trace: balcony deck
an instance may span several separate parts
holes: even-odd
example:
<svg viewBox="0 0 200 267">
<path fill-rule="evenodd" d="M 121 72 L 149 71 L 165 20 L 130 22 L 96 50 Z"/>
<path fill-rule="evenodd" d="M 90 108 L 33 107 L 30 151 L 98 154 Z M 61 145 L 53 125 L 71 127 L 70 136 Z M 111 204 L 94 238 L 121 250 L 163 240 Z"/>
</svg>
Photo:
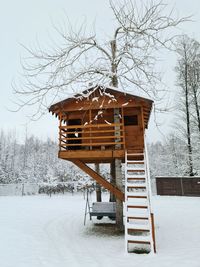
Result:
<svg viewBox="0 0 200 267">
<path fill-rule="evenodd" d="M 125 143 L 125 134 L 124 123 L 111 123 L 107 124 L 103 123 L 103 124 L 72 125 L 60 125 L 59 130 L 59 149 L 58 156 L 59 158 L 71 161 L 78 159 L 85 163 L 109 163 L 116 159 L 120 159 L 124 163 L 125 155 L 125 151 L 129 150 L 130 146 L 127 147 Z M 143 149 L 142 144 L 134 144 L 134 148 L 130 153 L 142 153 Z"/>
<path fill-rule="evenodd" d="M 71 161 L 71 160 L 78 159 L 85 163 L 108 163 L 112 162 L 115 158 L 122 159 L 120 160 L 124 161 L 125 155 L 125 150 L 121 149 L 117 149 L 119 150 L 73 150 L 69 150 L 59 151 L 58 156 L 59 158 Z"/>
<path fill-rule="evenodd" d="M 103 124 L 74 125 L 60 125 L 59 140 L 59 150 L 58 157 L 67 160 L 71 160 L 78 159 L 86 163 L 107 163 L 111 162 L 116 158 L 123 160 L 125 156 L 125 144 L 124 127 L 123 123 L 111 123 L 107 124 L 103 123 Z"/>
</svg>

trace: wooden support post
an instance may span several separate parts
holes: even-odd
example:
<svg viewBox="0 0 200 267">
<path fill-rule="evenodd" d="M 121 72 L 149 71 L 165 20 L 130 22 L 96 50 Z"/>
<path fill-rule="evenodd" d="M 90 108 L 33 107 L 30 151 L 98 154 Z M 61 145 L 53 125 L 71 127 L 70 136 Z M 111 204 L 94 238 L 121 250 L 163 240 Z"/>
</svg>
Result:
<svg viewBox="0 0 200 267">
<path fill-rule="evenodd" d="M 98 202 L 102 202 L 101 186 L 97 181 L 96 183 L 96 201 Z M 95 172 L 99 174 L 100 174 L 100 165 L 99 163 L 95 163 Z M 97 219 L 100 220 L 104 217 L 102 216 L 97 216 Z"/>
<path fill-rule="evenodd" d="M 79 160 L 73 160 L 72 162 L 81 169 L 85 172 L 95 180 L 101 185 L 107 189 L 111 192 L 116 196 L 116 198 L 120 199 L 120 201 L 124 201 L 124 193 L 122 192 L 116 187 L 104 179 L 101 175 L 97 173 L 92 169 L 86 165 L 86 164 Z"/>
<path fill-rule="evenodd" d="M 115 165 L 115 160 L 113 160 L 110 164 L 110 180 L 111 184 L 115 185 L 116 184 L 116 180 Z M 116 199 L 114 194 L 110 193 L 110 197 L 109 201 L 111 202 L 115 202 L 116 200 Z"/>
<path fill-rule="evenodd" d="M 98 202 L 102 202 L 101 187 L 101 186 L 97 181 L 96 184 L 96 201 Z M 95 163 L 95 172 L 99 174 L 100 174 L 100 167 L 99 163 Z"/>
<path fill-rule="evenodd" d="M 122 231 L 124 230 L 123 217 L 123 200 L 119 199 L 116 199 L 116 225 L 118 229 Z M 122 168 L 121 160 L 119 159 L 115 159 L 115 165 L 116 181 L 116 185 L 120 190 L 121 191 L 123 190 L 122 177 L 122 173 L 121 166 Z"/>
<path fill-rule="evenodd" d="M 155 228 L 154 219 L 154 215 L 155 214 L 151 213 L 151 219 L 152 231 L 152 235 L 153 243 L 154 253 L 156 253 L 156 248 L 155 233 Z"/>
</svg>

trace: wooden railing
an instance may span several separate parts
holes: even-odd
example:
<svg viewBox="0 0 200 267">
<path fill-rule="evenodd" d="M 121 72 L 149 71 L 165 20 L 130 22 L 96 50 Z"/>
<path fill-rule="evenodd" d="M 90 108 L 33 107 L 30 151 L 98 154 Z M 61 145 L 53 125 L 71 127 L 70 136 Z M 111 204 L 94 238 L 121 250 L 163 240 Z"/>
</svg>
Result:
<svg viewBox="0 0 200 267">
<path fill-rule="evenodd" d="M 90 150 L 99 149 L 103 150 L 110 149 L 123 149 L 125 144 L 124 127 L 122 123 L 108 123 L 110 124 L 104 123 L 106 124 L 95 124 L 81 125 L 59 126 L 59 142 L 60 150 Z"/>
</svg>

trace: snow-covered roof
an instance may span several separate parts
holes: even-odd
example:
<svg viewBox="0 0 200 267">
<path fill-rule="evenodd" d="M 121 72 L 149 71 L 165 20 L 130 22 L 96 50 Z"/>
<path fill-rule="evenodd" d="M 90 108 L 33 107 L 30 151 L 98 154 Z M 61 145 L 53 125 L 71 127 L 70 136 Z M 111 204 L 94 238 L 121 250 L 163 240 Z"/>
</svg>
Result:
<svg viewBox="0 0 200 267">
<path fill-rule="evenodd" d="M 133 95 L 129 93 L 122 91 L 115 87 L 107 86 L 108 87 L 98 85 L 94 86 L 88 88 L 80 93 L 76 94 L 72 97 L 70 97 L 52 105 L 48 110 L 57 116 L 63 112 L 71 112 L 80 110 L 97 109 L 115 108 L 119 108 L 124 107 L 124 108 L 140 106 L 143 107 L 144 116 L 145 118 L 145 123 L 147 127 L 150 114 L 152 107 L 153 101 L 149 99 L 137 95 Z"/>
</svg>

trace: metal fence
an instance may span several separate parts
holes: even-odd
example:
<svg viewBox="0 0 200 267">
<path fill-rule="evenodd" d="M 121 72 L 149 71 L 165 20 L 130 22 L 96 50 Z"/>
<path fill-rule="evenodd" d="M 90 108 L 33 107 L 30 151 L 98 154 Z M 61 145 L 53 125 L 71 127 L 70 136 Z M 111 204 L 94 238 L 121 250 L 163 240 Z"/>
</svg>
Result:
<svg viewBox="0 0 200 267">
<path fill-rule="evenodd" d="M 25 183 L 19 183 L 17 184 L 0 184 L 0 196 L 8 196 L 31 195 L 38 194 L 39 190 L 39 184 Z"/>
<path fill-rule="evenodd" d="M 68 192 L 73 194 L 75 192 L 81 192 L 85 193 L 85 191 L 88 186 L 84 185 L 85 184 L 80 184 L 77 182 L 71 183 L 73 182 L 58 182 L 54 183 L 27 183 L 7 184 L 0 184 L 0 196 L 19 196 L 43 194 L 46 194 L 51 196 L 53 194 L 64 194 Z M 90 186 L 90 190 L 94 191 L 95 190 L 94 186 Z"/>
</svg>

